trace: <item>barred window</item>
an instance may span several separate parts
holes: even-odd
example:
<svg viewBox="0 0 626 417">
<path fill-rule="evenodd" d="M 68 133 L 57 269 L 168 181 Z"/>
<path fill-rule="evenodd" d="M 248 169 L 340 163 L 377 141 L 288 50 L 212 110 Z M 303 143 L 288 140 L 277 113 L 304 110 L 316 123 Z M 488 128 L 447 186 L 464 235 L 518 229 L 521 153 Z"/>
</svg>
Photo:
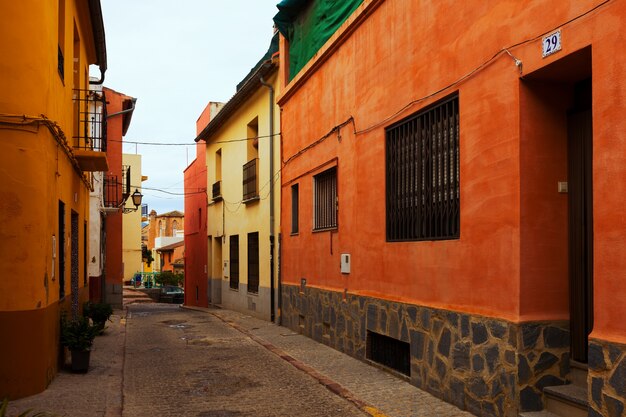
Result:
<svg viewBox="0 0 626 417">
<path fill-rule="evenodd" d="M 258 231 L 253 233 L 248 233 L 248 292 L 254 293 L 258 293 L 259 289 L 259 235 Z"/>
<path fill-rule="evenodd" d="M 459 238 L 460 234 L 459 146 L 459 107 L 458 94 L 409 117 L 386 129 L 386 229 L 388 241 L 434 240 Z"/>
<path fill-rule="evenodd" d="M 296 235 L 299 231 L 299 184 L 295 184 L 291 186 L 291 195 L 292 210 L 291 212 L 292 214 L 291 233 Z"/>
<path fill-rule="evenodd" d="M 239 235 L 234 235 L 230 237 L 229 247 L 230 261 L 230 279 L 229 284 L 231 289 L 237 290 L 239 287 Z"/>
<path fill-rule="evenodd" d="M 334 167 L 314 176 L 314 225 L 313 230 L 316 231 L 337 228 L 337 169 Z"/>
</svg>

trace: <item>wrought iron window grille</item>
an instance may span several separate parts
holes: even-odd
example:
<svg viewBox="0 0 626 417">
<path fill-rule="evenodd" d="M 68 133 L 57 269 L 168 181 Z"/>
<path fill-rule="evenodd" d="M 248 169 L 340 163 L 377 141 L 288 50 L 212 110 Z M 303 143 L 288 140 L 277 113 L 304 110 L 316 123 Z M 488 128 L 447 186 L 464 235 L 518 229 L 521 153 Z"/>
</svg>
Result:
<svg viewBox="0 0 626 417">
<path fill-rule="evenodd" d="M 258 158 L 255 158 L 243 165 L 243 201 L 248 202 L 259 198 L 258 189 Z"/>
<path fill-rule="evenodd" d="M 386 130 L 386 228 L 388 241 L 436 240 L 460 238 L 460 182 L 459 139 L 460 135 L 458 94 L 442 101 L 399 122 Z"/>
<path fill-rule="evenodd" d="M 338 227 L 337 216 L 338 209 L 337 178 L 337 168 L 333 167 L 319 174 L 314 176 L 314 224 L 313 230 L 318 231 L 334 229 Z"/>
</svg>

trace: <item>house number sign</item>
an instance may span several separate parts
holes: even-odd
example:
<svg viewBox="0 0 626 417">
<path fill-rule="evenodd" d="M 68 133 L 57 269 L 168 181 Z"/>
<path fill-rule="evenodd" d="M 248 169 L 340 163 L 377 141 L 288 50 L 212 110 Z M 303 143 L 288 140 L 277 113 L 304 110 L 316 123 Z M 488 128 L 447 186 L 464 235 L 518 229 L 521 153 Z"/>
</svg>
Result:
<svg viewBox="0 0 626 417">
<path fill-rule="evenodd" d="M 542 40 L 542 57 L 544 58 L 561 50 L 561 31 L 559 30 L 546 36 Z"/>
</svg>

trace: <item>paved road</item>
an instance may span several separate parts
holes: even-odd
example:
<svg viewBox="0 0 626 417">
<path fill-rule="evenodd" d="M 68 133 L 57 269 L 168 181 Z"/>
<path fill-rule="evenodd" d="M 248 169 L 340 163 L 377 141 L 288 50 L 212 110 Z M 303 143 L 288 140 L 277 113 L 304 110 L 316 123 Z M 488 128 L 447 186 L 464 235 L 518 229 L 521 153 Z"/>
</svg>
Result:
<svg viewBox="0 0 626 417">
<path fill-rule="evenodd" d="M 27 409 L 52 412 L 63 417 L 129 417 L 184 416 L 207 417 L 274 416 L 288 417 L 295 416 L 465 417 L 472 416 L 383 371 L 280 326 L 236 312 L 222 309 L 182 309 L 178 306 L 163 304 L 132 304 L 124 311 L 116 311 L 103 336 L 97 337 L 92 351 L 90 369 L 87 374 L 72 374 L 63 368 L 45 392 L 10 403 L 8 416 L 14 416 Z"/>
<path fill-rule="evenodd" d="M 124 369 L 124 417 L 149 416 L 237 417 L 242 416 L 363 416 L 366 415 L 350 402 L 334 394 L 313 378 L 297 369 L 215 316 L 204 312 L 183 310 L 176 306 L 158 304 L 130 305 L 127 319 L 126 354 Z"/>
</svg>

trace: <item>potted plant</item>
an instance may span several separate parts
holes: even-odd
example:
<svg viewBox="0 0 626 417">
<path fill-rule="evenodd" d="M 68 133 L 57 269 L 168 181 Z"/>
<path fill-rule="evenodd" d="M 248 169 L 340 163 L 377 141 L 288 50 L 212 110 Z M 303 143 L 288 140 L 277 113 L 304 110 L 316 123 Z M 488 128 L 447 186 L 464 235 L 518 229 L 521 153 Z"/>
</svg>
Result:
<svg viewBox="0 0 626 417">
<path fill-rule="evenodd" d="M 113 312 L 111 305 L 107 303 L 93 303 L 89 301 L 83 304 L 83 316 L 91 319 L 94 325 L 98 330 L 101 335 L 104 330 L 106 321 L 109 320 Z"/>
<path fill-rule="evenodd" d="M 95 326 L 91 325 L 88 318 L 80 317 L 74 320 L 69 320 L 63 315 L 61 319 L 61 344 L 69 349 L 71 353 L 71 368 L 73 372 L 87 372 L 89 366 L 90 352 L 95 337 L 99 331 Z"/>
</svg>

